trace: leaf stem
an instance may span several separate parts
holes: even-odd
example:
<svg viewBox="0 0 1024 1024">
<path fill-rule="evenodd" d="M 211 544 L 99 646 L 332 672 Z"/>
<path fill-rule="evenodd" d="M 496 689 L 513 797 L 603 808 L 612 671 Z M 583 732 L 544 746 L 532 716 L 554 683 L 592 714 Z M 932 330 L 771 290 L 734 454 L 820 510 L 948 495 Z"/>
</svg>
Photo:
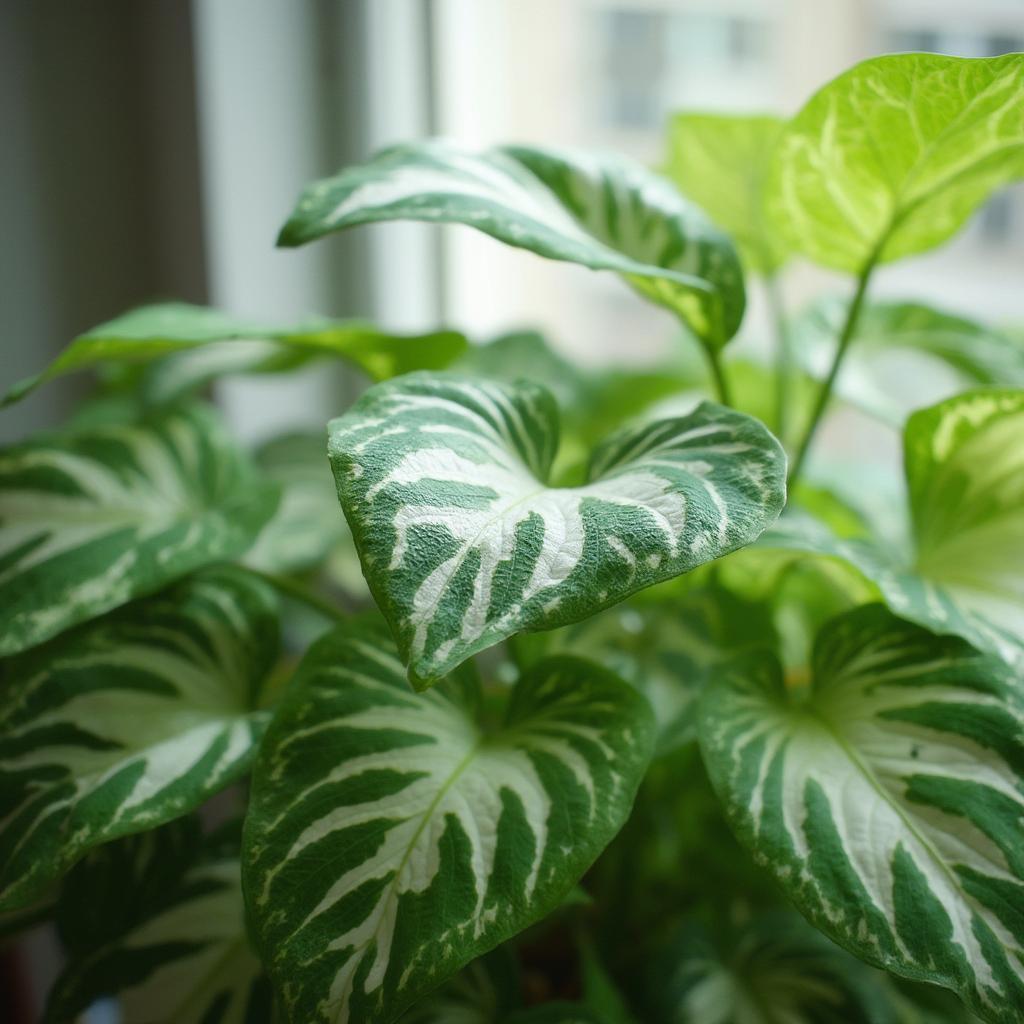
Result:
<svg viewBox="0 0 1024 1024">
<path fill-rule="evenodd" d="M 266 572 L 249 566 L 241 565 L 245 570 L 262 579 L 280 592 L 315 610 L 328 619 L 338 622 L 346 622 L 346 616 L 343 610 L 299 581 L 284 575 Z"/>
<path fill-rule="evenodd" d="M 869 281 L 881 249 L 880 244 L 865 263 L 858 277 L 856 289 L 847 311 L 846 317 L 838 338 L 837 348 L 828 373 L 820 389 L 807 429 L 796 456 L 789 476 L 788 488 L 791 493 L 798 480 L 813 440 L 830 400 L 835 381 L 856 329 Z"/>
<path fill-rule="evenodd" d="M 732 406 L 732 398 L 731 391 L 719 350 L 705 343 L 704 348 L 715 384 L 718 400 L 725 406 Z"/>
<path fill-rule="evenodd" d="M 763 277 L 771 319 L 773 324 L 776 349 L 776 403 L 775 430 L 779 440 L 785 444 L 789 405 L 789 390 L 792 371 L 792 347 L 777 272 L 767 272 Z"/>
</svg>

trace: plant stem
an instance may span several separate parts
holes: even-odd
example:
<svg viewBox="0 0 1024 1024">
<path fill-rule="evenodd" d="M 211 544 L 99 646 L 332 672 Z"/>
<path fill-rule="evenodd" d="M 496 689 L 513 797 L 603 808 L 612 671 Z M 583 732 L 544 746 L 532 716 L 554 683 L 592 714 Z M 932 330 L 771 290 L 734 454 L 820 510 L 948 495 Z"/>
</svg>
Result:
<svg viewBox="0 0 1024 1024">
<path fill-rule="evenodd" d="M 732 399 L 731 392 L 720 354 L 720 350 L 705 343 L 704 347 L 715 384 L 719 402 L 726 406 L 732 406 Z"/>
<path fill-rule="evenodd" d="M 777 273 L 769 272 L 763 276 L 770 313 L 773 324 L 777 352 L 776 371 L 776 402 L 775 431 L 780 440 L 785 444 L 788 413 L 790 380 L 792 372 L 792 352 L 788 328 Z"/>
<path fill-rule="evenodd" d="M 347 619 L 343 610 L 302 583 L 288 576 L 266 572 L 247 566 L 242 566 L 249 572 L 265 581 L 277 590 L 315 610 L 325 617 L 333 621 L 343 622 Z"/>
<path fill-rule="evenodd" d="M 807 430 L 798 451 L 789 476 L 788 487 L 790 491 L 795 487 L 818 427 L 830 400 L 834 384 L 847 350 L 854 335 L 870 277 L 877 261 L 877 256 L 881 249 L 880 245 L 865 264 L 858 277 L 856 289 L 847 311 L 845 321 L 839 335 L 837 348 L 827 376 L 819 391 Z"/>
</svg>

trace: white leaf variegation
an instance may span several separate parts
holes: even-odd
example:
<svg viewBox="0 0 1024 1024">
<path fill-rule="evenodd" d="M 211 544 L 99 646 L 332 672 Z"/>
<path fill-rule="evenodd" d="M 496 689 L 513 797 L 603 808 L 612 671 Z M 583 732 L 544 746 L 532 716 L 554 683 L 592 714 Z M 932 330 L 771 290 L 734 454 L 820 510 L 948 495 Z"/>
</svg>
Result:
<svg viewBox="0 0 1024 1024">
<path fill-rule="evenodd" d="M 386 1022 L 460 967 L 555 908 L 625 820 L 651 751 L 654 727 L 649 706 L 628 685 L 597 666 L 571 657 L 551 659 L 534 667 L 512 690 L 500 725 L 480 724 L 478 685 L 464 673 L 421 695 L 409 690 L 402 664 L 382 628 L 364 624 L 338 629 L 312 646 L 274 717 L 257 763 L 243 849 L 243 881 L 254 934 L 290 1023 Z"/>
<path fill-rule="evenodd" d="M 761 545 L 807 552 L 845 560 L 878 587 L 878 593 L 894 612 L 939 632 L 954 633 L 999 656 L 1019 670 L 1024 668 L 1024 391 L 985 390 L 965 393 L 912 415 L 903 434 L 912 549 L 866 537 L 840 538 L 821 522 L 803 514 L 789 512 L 762 538 Z"/>
<path fill-rule="evenodd" d="M 711 347 L 725 344 L 738 329 L 745 306 L 742 274 L 732 242 L 694 205 L 682 198 L 666 180 L 619 156 L 511 145 L 475 152 L 445 141 L 432 140 L 387 148 L 367 162 L 308 186 L 280 235 L 280 244 L 294 246 L 355 225 L 401 219 L 468 225 L 510 245 L 550 258 L 620 273 L 638 292 L 682 317 L 698 337 Z"/>
<path fill-rule="evenodd" d="M 20 906 L 36 896 L 92 847 L 116 837 L 150 828 L 184 813 L 239 777 L 251 761 L 268 715 L 255 709 L 261 686 L 277 655 L 277 614 L 273 592 L 246 572 L 224 568 L 204 571 L 154 597 L 131 605 L 4 663 L 0 700 L 0 907 Z"/>
<path fill-rule="evenodd" d="M 593 452 L 587 484 L 557 488 L 546 483 L 558 439 L 557 409 L 546 389 L 523 382 L 511 385 L 445 375 L 414 374 L 369 390 L 347 415 L 330 423 L 329 452 L 340 496 L 370 588 L 390 624 L 414 682 L 428 685 L 472 654 L 519 631 L 550 628 L 580 620 L 642 588 L 693 569 L 755 539 L 777 517 L 784 501 L 785 455 L 761 423 L 725 408 L 704 403 L 690 415 L 646 424 L 617 433 Z"/>
<path fill-rule="evenodd" d="M 50 993 L 43 1024 L 70 1024 L 99 997 L 116 996 L 122 1024 L 271 1024 L 273 1008 L 269 983 L 246 935 L 238 853 L 238 827 L 230 826 L 201 840 L 195 849 L 164 849 L 175 837 L 169 832 L 178 822 L 158 830 L 119 841 L 93 852 L 69 877 L 60 911 L 77 915 L 76 929 L 83 941 L 68 951 L 67 963 Z M 75 905 L 68 912 L 63 905 L 69 886 Z M 82 898 L 74 889 L 93 886 Z"/>
<path fill-rule="evenodd" d="M 701 743 L 709 773 L 737 833 L 815 925 L 862 958 L 895 973 L 952 988 L 986 1021 L 1017 1024 L 1024 1001 L 1024 712 L 1021 685 L 998 659 L 978 653 L 958 637 L 940 636 L 895 617 L 881 605 L 868 605 L 833 620 L 822 629 L 815 646 L 809 693 L 787 686 L 777 661 L 767 654 L 739 661 L 702 695 L 698 712 Z"/>
<path fill-rule="evenodd" d="M 47 640 L 63 630 L 152 591 L 201 566 L 235 557 L 248 549 L 279 501 L 276 486 L 259 478 L 251 464 L 207 408 L 192 406 L 150 417 L 136 424 L 115 423 L 50 436 L 0 451 L 0 603 L 5 624 L 0 636 L 0 655 L 11 654 Z"/>
</svg>

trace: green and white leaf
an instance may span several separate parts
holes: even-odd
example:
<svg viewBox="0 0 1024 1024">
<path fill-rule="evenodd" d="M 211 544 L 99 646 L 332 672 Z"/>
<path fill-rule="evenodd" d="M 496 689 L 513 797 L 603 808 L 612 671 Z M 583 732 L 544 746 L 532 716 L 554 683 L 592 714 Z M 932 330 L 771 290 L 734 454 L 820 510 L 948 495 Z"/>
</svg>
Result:
<svg viewBox="0 0 1024 1024">
<path fill-rule="evenodd" d="M 150 401 L 165 403 L 197 390 L 216 377 L 230 373 L 276 372 L 293 368 L 317 356 L 337 356 L 353 363 L 377 380 L 418 369 L 441 369 L 459 357 L 467 347 L 465 338 L 454 332 L 438 332 L 421 336 L 389 335 L 364 322 L 315 318 L 287 326 L 238 316 L 211 308 L 176 302 L 140 307 L 93 328 L 75 339 L 47 369 L 11 387 L 0 406 L 15 402 L 45 382 L 75 371 L 117 363 L 160 362 L 144 379 L 143 392 Z"/>
<path fill-rule="evenodd" d="M 1024 175 L 1024 54 L 972 59 L 922 53 L 879 56 L 858 64 L 820 89 L 786 127 L 774 152 L 766 187 L 770 221 L 793 249 L 826 266 L 857 273 L 876 258 L 886 262 L 925 251 L 949 239 L 993 192 Z"/>
<path fill-rule="evenodd" d="M 978 653 L 958 637 L 938 636 L 892 615 L 881 605 L 867 605 L 832 621 L 818 635 L 808 693 L 786 686 L 778 662 L 766 654 L 741 660 L 706 690 L 699 704 L 699 729 L 706 765 L 737 834 L 815 925 L 861 958 L 892 972 L 954 989 L 984 1020 L 1017 1024 L 1024 997 L 1024 706 L 1020 684 L 998 659 Z"/>
<path fill-rule="evenodd" d="M 974 385 L 1017 387 L 1024 385 L 1024 344 L 1011 336 L 971 320 L 916 303 L 898 302 L 875 302 L 862 307 L 853 344 L 848 351 L 834 389 L 842 398 L 901 428 L 910 410 L 938 402 Z M 847 303 L 833 296 L 809 306 L 790 327 L 793 347 L 809 374 L 823 381 L 832 362 Z"/>
<path fill-rule="evenodd" d="M 165 411 L 134 424 L 114 424 L 48 436 L 0 451 L 0 602 L 6 625 L 0 637 L 0 655 L 8 655 L 40 643 L 68 628 L 161 587 L 204 565 L 237 557 L 249 548 L 278 505 L 277 486 L 260 478 L 247 456 L 235 444 L 209 409 L 195 406 Z"/>
<path fill-rule="evenodd" d="M 94 851 L 69 877 L 68 884 L 78 887 L 97 885 L 89 901 L 89 922 L 81 922 L 93 933 L 93 941 L 73 950 L 50 995 L 43 1024 L 64 1024 L 73 1020 L 98 998 L 117 995 L 121 1024 L 271 1024 L 272 998 L 269 983 L 247 939 L 239 871 L 237 830 L 233 843 L 216 833 L 208 837 L 176 874 L 161 870 L 169 855 L 162 847 L 175 823 L 165 828 L 117 842 Z M 112 927 L 105 916 L 111 903 L 122 912 Z M 166 886 L 155 892 L 157 882 Z"/>
<path fill-rule="evenodd" d="M 307 186 L 281 233 L 278 244 L 294 247 L 351 226 L 390 220 L 413 220 L 471 226 L 507 244 L 549 258 L 617 272 L 643 296 L 677 314 L 706 345 L 722 346 L 736 333 L 742 317 L 745 302 L 741 268 L 730 240 L 664 179 L 619 156 L 537 147 L 505 146 L 475 152 L 440 139 L 389 147 L 366 162 Z"/>
<path fill-rule="evenodd" d="M 696 923 L 685 926 L 660 957 L 652 974 L 653 1000 L 664 1024 L 898 1024 L 883 983 L 884 976 L 859 963 L 798 917 L 795 913 L 763 913 L 743 926 L 727 929 L 725 940 L 713 938 L 709 930 Z"/>
<path fill-rule="evenodd" d="M 0 705 L 0 909 L 28 903 L 92 847 L 122 835 L 147 829 L 184 814 L 245 773 L 269 715 L 256 709 L 261 687 L 277 656 L 277 609 L 272 591 L 248 573 L 226 567 L 200 573 L 154 597 L 132 605 L 4 663 Z"/>
<path fill-rule="evenodd" d="M 318 564 L 346 537 L 348 531 L 339 509 L 323 434 L 294 434 L 277 438 L 264 444 L 256 454 L 256 462 L 267 478 L 280 485 L 281 496 L 277 511 L 261 532 L 254 545 L 244 557 L 244 563 L 265 572 L 282 572 L 302 570 Z"/>
<path fill-rule="evenodd" d="M 596 665 L 572 658 L 551 659 L 529 672 L 509 695 L 500 725 L 482 726 L 478 690 L 465 673 L 421 695 L 409 691 L 402 665 L 382 629 L 365 625 L 339 628 L 312 646 L 288 689 L 267 734 L 256 769 L 244 843 L 243 880 L 254 934 L 289 1020 L 298 1024 L 389 1021 L 460 967 L 556 908 L 627 817 L 653 744 L 653 721 L 648 705 L 625 683 Z"/>
<path fill-rule="evenodd" d="M 840 538 L 824 524 L 795 509 L 787 514 L 762 538 L 762 545 L 840 558 L 861 572 L 893 611 L 938 632 L 955 633 L 980 648 L 996 654 L 1018 669 L 1024 666 L 1024 392 L 991 390 L 965 393 L 911 416 L 904 433 L 904 458 L 908 489 L 911 547 L 871 537 Z"/>
<path fill-rule="evenodd" d="M 508 385 L 446 375 L 417 374 L 378 386 L 365 393 L 347 415 L 329 424 L 329 452 L 341 500 L 370 588 L 392 629 L 413 680 L 420 686 L 440 677 L 474 653 L 522 630 L 546 629 L 580 620 L 647 586 L 688 571 L 754 540 L 777 516 L 784 501 L 785 455 L 761 423 L 707 402 L 689 415 L 624 429 L 595 450 L 583 486 L 554 488 L 547 483 L 558 440 L 557 410 L 548 391 L 531 384 Z"/>
<path fill-rule="evenodd" d="M 788 255 L 780 236 L 767 221 L 765 199 L 765 182 L 772 153 L 785 123 L 774 115 L 708 114 L 686 112 L 673 115 L 668 124 L 668 157 L 665 173 L 687 197 L 699 204 L 735 241 L 747 267 L 764 275 L 772 275 L 787 261 Z"/>
</svg>

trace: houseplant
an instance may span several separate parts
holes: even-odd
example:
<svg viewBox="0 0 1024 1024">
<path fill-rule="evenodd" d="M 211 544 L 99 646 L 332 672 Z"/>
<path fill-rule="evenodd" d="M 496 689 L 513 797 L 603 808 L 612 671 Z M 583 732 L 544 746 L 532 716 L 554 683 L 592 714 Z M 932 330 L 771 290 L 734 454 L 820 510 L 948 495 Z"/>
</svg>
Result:
<svg viewBox="0 0 1024 1024">
<path fill-rule="evenodd" d="M 64 428 L 1 453 L 0 907 L 5 935 L 52 917 L 68 954 L 45 1019 L 68 1021 L 100 995 L 120 994 L 128 1021 L 598 1021 L 1024 1021 L 1024 390 L 1024 348 L 998 329 L 913 303 L 874 302 L 869 285 L 886 264 L 944 243 L 994 190 L 1024 175 L 1024 56 L 976 60 L 907 53 L 867 61 L 824 86 L 792 120 L 684 115 L 673 119 L 664 177 L 617 158 L 513 146 L 475 153 L 439 141 L 401 145 L 306 189 L 280 237 L 293 246 L 363 223 L 402 218 L 471 225 L 515 247 L 616 274 L 676 319 L 703 367 L 680 357 L 660 371 L 583 372 L 525 333 L 470 349 L 455 332 L 397 338 L 360 323 L 320 320 L 280 327 L 177 304 L 135 310 L 76 339 L 47 371 L 10 392 L 10 403 L 52 376 L 89 367 L 101 370 L 97 393 Z M 376 382 L 318 438 L 285 437 L 245 452 L 196 394 L 222 373 L 280 372 L 328 356 L 347 360 Z M 793 256 L 850 274 L 852 297 L 824 300 L 792 318 L 778 304 L 776 354 L 760 364 L 728 355 L 744 311 L 744 272 L 775 284 Z M 836 401 L 861 406 L 903 429 L 905 488 L 884 476 L 838 479 L 812 447 L 824 415 Z M 949 368 L 958 383 L 942 400 L 908 410 L 887 387 L 878 357 L 896 347 Z"/>
</svg>

